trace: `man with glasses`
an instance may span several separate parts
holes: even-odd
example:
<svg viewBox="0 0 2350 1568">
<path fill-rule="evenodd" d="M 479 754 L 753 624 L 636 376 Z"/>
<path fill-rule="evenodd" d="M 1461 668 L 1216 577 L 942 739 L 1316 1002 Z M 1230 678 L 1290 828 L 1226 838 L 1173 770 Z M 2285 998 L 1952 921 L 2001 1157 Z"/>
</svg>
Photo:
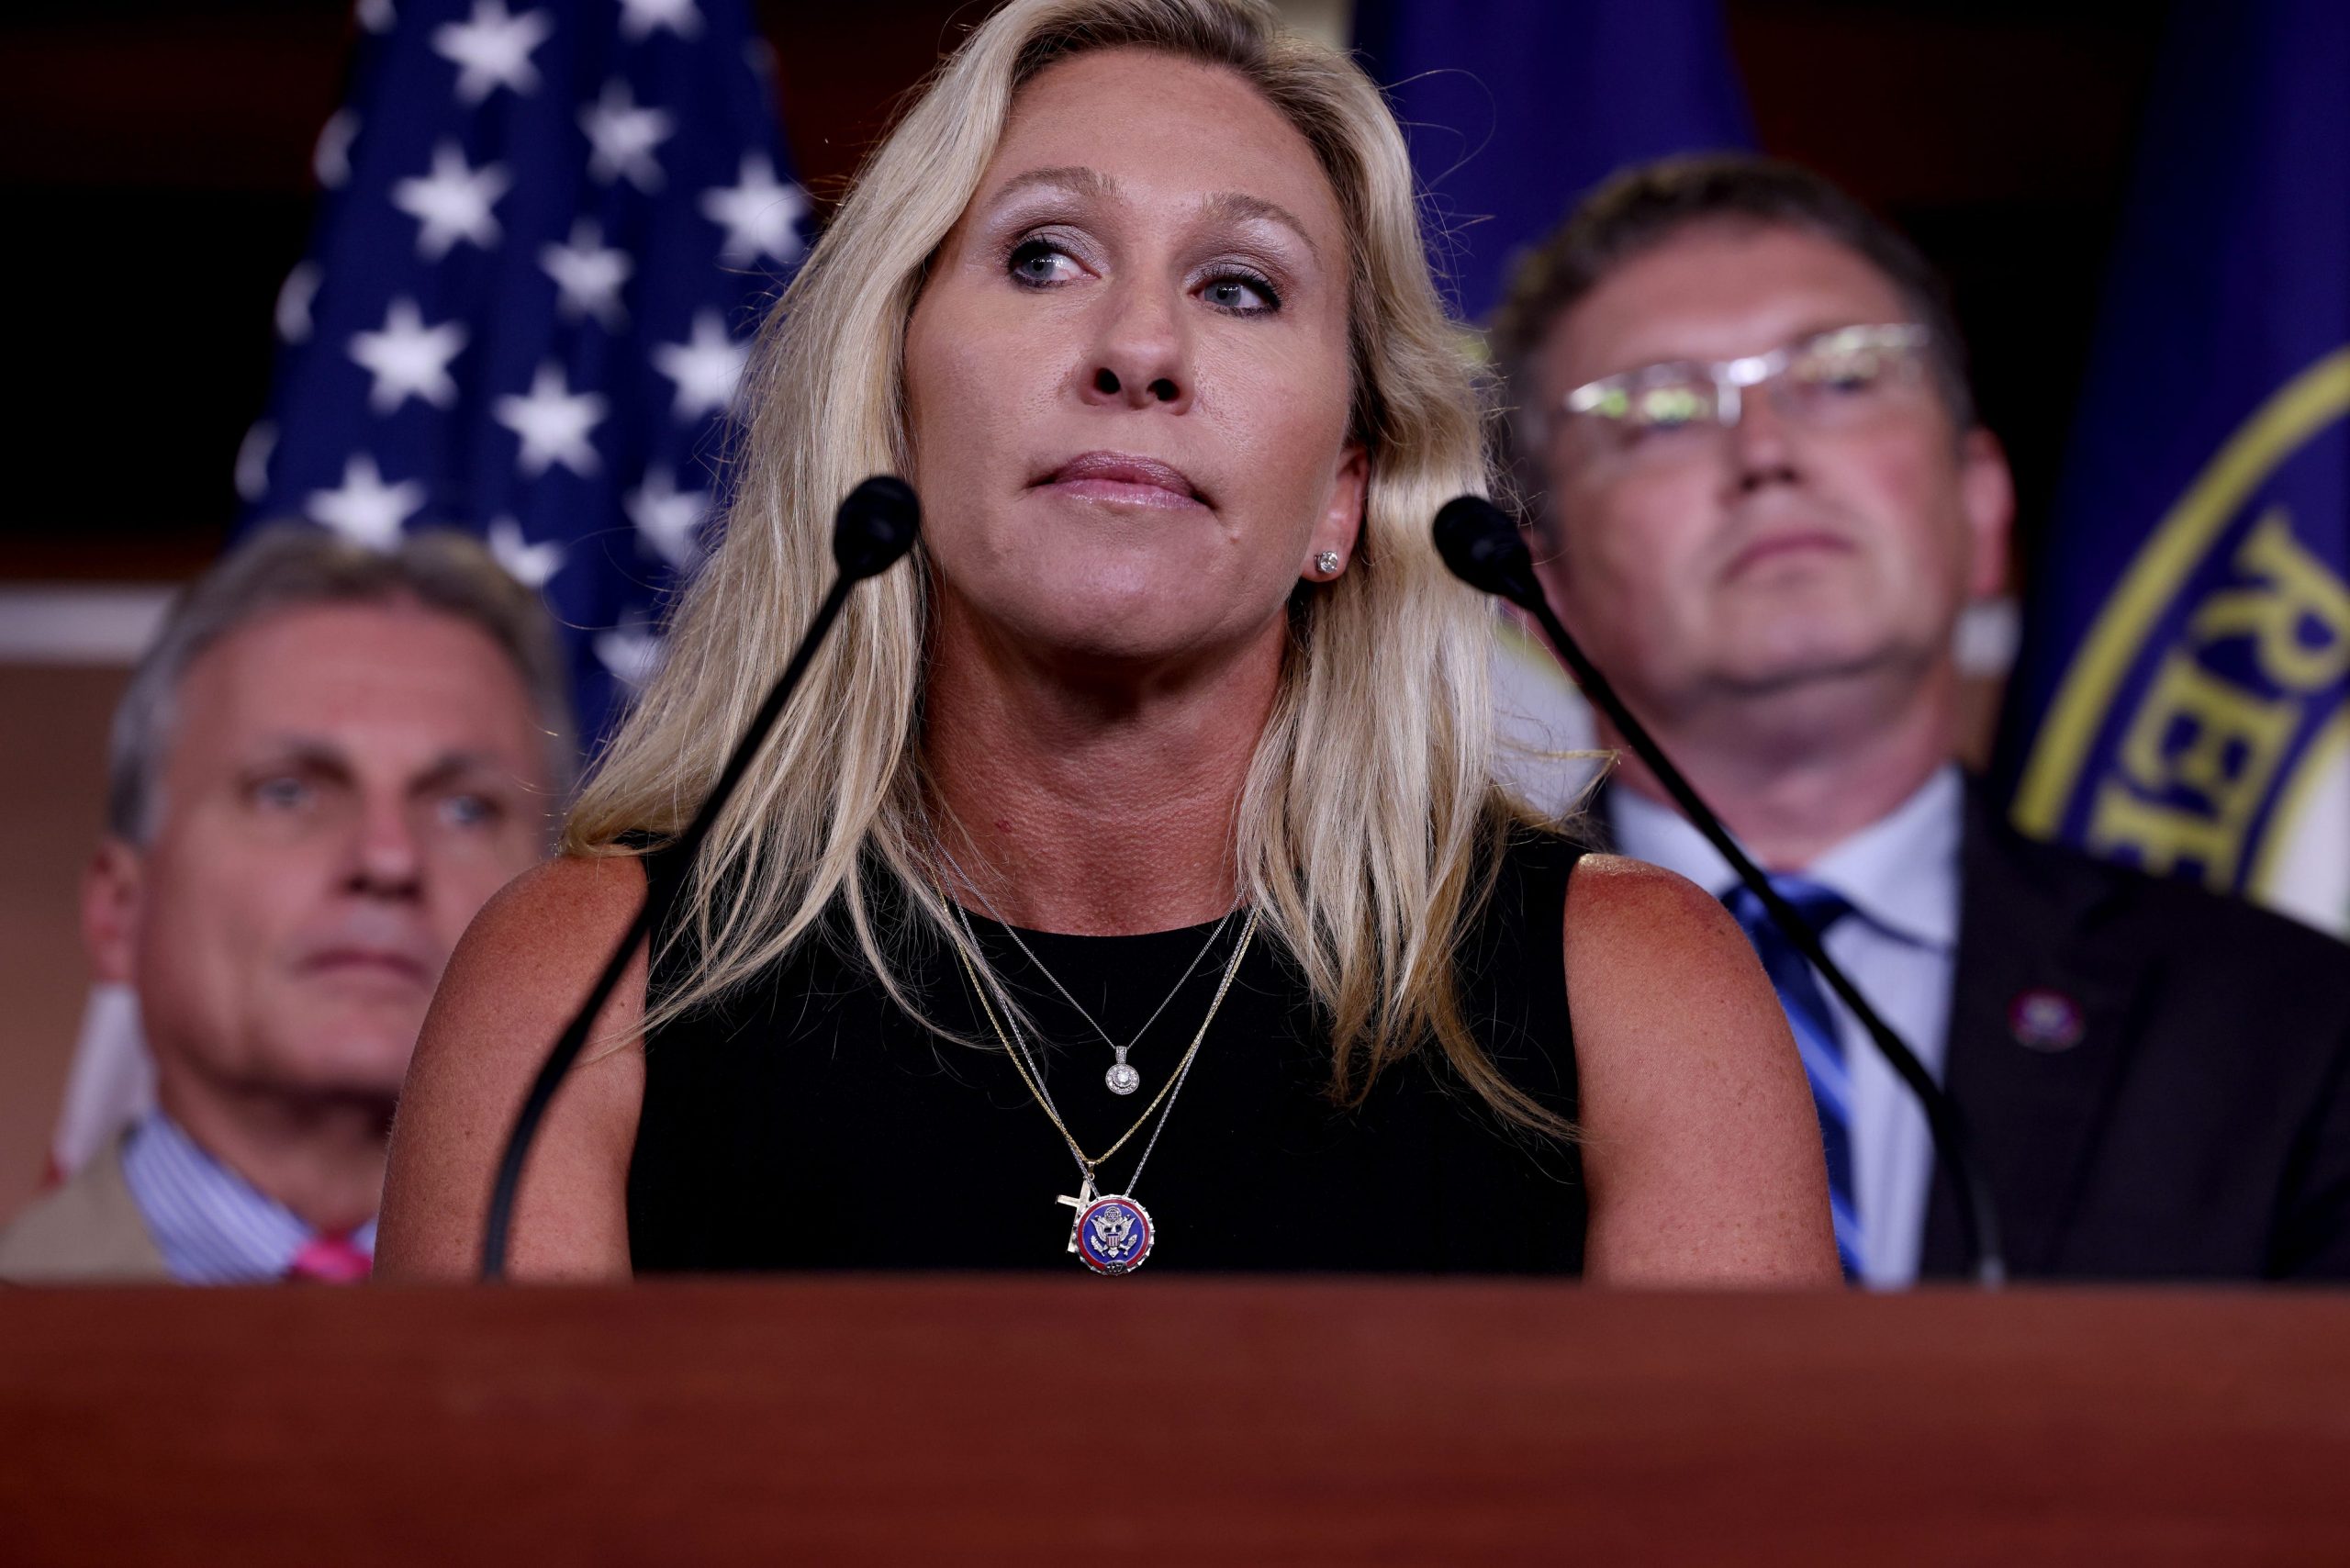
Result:
<svg viewBox="0 0 2350 1568">
<path fill-rule="evenodd" d="M 1999 1208 L 2011 1271 L 2025 1275 L 2250 1278 L 2350 1275 L 2350 957 L 2334 942 L 2274 915 L 2016 836 L 1953 761 L 1961 687 L 1952 640 L 1962 610 L 2004 587 L 2013 492 L 1999 443 L 1975 422 L 1956 327 L 1931 271 L 1905 239 L 1817 175 L 1758 158 L 1673 160 L 1627 172 L 1593 196 L 1520 271 L 1494 328 L 1494 352 L 1513 397 L 1514 441 L 1547 587 L 1563 619 L 1703 795 L 1956 1101 Z M 1956 1214 L 1921 1114 L 1891 1070 L 1639 763 L 1627 756 L 1593 801 L 1596 829 L 1623 852 L 1674 868 L 1725 896 L 1776 982 L 1815 1087 L 1847 1274 L 1880 1287 L 1958 1271 Z"/>
</svg>

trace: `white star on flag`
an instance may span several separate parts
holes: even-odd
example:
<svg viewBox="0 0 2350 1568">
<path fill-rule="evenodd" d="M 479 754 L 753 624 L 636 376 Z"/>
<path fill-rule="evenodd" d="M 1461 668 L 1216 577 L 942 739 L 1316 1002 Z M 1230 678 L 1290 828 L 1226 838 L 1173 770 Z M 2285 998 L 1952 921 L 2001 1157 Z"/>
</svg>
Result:
<svg viewBox="0 0 2350 1568">
<path fill-rule="evenodd" d="M 550 360 L 539 365 L 528 396 L 500 396 L 493 405 L 494 419 L 516 433 L 522 442 L 518 463 L 525 476 L 536 476 L 558 463 L 582 477 L 595 474 L 599 461 L 587 435 L 607 412 L 610 400 L 596 392 L 569 393 L 562 368 Z"/>
<path fill-rule="evenodd" d="M 213 482 L 231 479 L 239 535 L 283 519 L 385 548 L 449 527 L 480 541 L 511 577 L 561 603 L 563 644 L 585 735 L 601 738 L 662 656 L 666 607 L 721 551 L 733 491 L 722 467 L 749 412 L 760 324 L 819 232 L 813 186 L 802 189 L 776 109 L 785 86 L 754 15 L 806 8 L 677 0 L 326 0 L 343 8 L 353 50 L 340 104 L 324 100 L 301 128 L 320 204 L 307 249 L 280 261 L 269 399 L 229 428 Z"/>
<path fill-rule="evenodd" d="M 534 590 L 542 588 L 563 567 L 567 552 L 562 543 L 551 540 L 533 544 L 526 541 L 516 520 L 509 516 L 493 520 L 487 532 L 487 543 L 497 561 L 521 585 Z"/>
<path fill-rule="evenodd" d="M 699 33 L 701 18 L 693 0 L 621 0 L 623 14 L 621 24 L 622 35 L 632 41 L 643 40 L 656 29 L 665 28 L 680 38 L 691 38 Z"/>
<path fill-rule="evenodd" d="M 274 310 L 274 324 L 281 339 L 290 344 L 307 342 L 313 330 L 311 308 L 323 276 L 319 266 L 316 262 L 303 261 L 289 271 L 277 296 Z"/>
<path fill-rule="evenodd" d="M 641 191 L 651 193 L 660 189 L 665 176 L 652 151 L 673 134 L 677 122 L 664 110 L 635 106 L 627 84 L 615 78 L 607 83 L 598 102 L 583 110 L 579 121 L 592 146 L 588 170 L 596 179 L 610 184 L 625 177 Z"/>
<path fill-rule="evenodd" d="M 632 689 L 642 687 L 659 669 L 664 651 L 663 638 L 641 626 L 630 625 L 600 632 L 594 638 L 594 649 L 598 659 L 615 678 Z"/>
<path fill-rule="evenodd" d="M 561 310 L 570 319 L 591 316 L 609 330 L 618 331 L 626 324 L 626 313 L 620 301 L 620 290 L 633 270 L 633 260 L 622 251 L 603 246 L 599 226 L 585 217 L 574 224 L 569 245 L 548 244 L 541 250 L 541 264 L 557 285 Z"/>
<path fill-rule="evenodd" d="M 363 453 L 348 458 L 341 488 L 310 492 L 305 503 L 308 516 L 353 543 L 382 552 L 397 547 L 406 521 L 423 506 L 427 487 L 414 480 L 386 487 L 372 456 Z"/>
<path fill-rule="evenodd" d="M 250 503 L 258 501 L 267 489 L 269 464 L 277 442 L 277 429 L 274 422 L 263 419 L 250 427 L 239 448 L 235 463 L 235 486 L 241 498 Z"/>
<path fill-rule="evenodd" d="M 797 225 L 809 209 L 806 196 L 797 185 L 778 182 L 771 160 L 766 154 L 753 152 L 742 157 L 740 183 L 733 187 L 712 187 L 699 198 L 702 213 L 727 230 L 720 259 L 730 265 L 747 265 L 765 254 L 785 264 L 798 258 L 803 247 Z"/>
<path fill-rule="evenodd" d="M 511 185 L 510 176 L 497 163 L 471 169 L 456 142 L 445 140 L 436 146 L 430 175 L 402 179 L 392 186 L 392 203 L 419 221 L 418 253 L 425 261 L 441 261 L 460 239 L 488 250 L 499 241 L 502 232 L 492 208 Z"/>
<path fill-rule="evenodd" d="M 699 536 L 699 529 L 710 510 L 711 498 L 703 492 L 677 492 L 670 471 L 663 465 L 649 469 L 641 487 L 625 497 L 624 505 L 628 517 L 644 540 L 673 567 L 683 572 L 699 561 L 702 553 Z"/>
<path fill-rule="evenodd" d="M 466 105 L 478 105 L 502 86 L 521 96 L 536 89 L 540 77 L 529 56 L 554 32 L 554 24 L 543 10 L 509 16 L 503 0 L 476 0 L 470 18 L 463 23 L 445 23 L 432 31 L 431 48 L 459 67 L 456 95 Z"/>
<path fill-rule="evenodd" d="M 447 409 L 455 405 L 458 388 L 447 371 L 450 362 L 464 347 L 469 335 L 464 325 L 454 320 L 426 328 L 414 299 L 404 297 L 393 300 L 380 331 L 354 333 L 349 344 L 349 356 L 373 375 L 369 404 L 377 414 L 389 414 L 399 409 L 409 397 L 417 397 L 435 408 Z"/>
<path fill-rule="evenodd" d="M 338 189 L 348 182 L 351 173 L 350 153 L 359 129 L 359 118 L 354 110 L 346 106 L 337 110 L 322 126 L 314 148 L 312 164 L 314 175 L 324 189 Z"/>
<path fill-rule="evenodd" d="M 680 421 L 692 421 L 707 414 L 727 409 L 732 405 L 747 356 L 747 347 L 732 341 L 716 311 L 705 308 L 697 312 L 690 339 L 687 342 L 655 344 L 648 354 L 655 368 L 677 385 L 673 414 Z"/>
</svg>

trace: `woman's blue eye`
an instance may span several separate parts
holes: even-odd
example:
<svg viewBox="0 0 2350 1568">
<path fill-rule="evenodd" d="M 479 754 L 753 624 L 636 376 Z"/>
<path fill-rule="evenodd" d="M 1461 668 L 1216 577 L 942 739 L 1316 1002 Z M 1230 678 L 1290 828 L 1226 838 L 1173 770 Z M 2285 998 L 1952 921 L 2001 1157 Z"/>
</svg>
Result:
<svg viewBox="0 0 2350 1568">
<path fill-rule="evenodd" d="M 1009 270 L 1016 280 L 1028 286 L 1047 286 L 1074 274 L 1074 263 L 1063 251 L 1045 240 L 1028 240 L 1015 247 L 1009 259 Z"/>
<path fill-rule="evenodd" d="M 1241 314 L 1265 313 L 1279 309 L 1281 302 L 1269 281 L 1253 274 L 1227 273 L 1210 279 L 1202 292 L 1210 304 L 1221 309 Z"/>
</svg>

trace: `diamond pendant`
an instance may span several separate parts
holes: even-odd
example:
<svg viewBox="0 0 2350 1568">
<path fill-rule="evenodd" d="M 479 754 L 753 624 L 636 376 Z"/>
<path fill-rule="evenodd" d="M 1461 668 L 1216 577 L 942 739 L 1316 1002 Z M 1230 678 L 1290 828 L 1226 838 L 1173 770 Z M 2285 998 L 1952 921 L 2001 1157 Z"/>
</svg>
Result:
<svg viewBox="0 0 2350 1568">
<path fill-rule="evenodd" d="M 1104 1193 L 1079 1213 L 1077 1226 L 1077 1251 L 1083 1261 L 1097 1273 L 1109 1276 L 1122 1275 L 1138 1269 L 1150 1254 L 1155 1238 L 1155 1227 L 1148 1212 L 1127 1195 Z"/>
<path fill-rule="evenodd" d="M 1137 1090 L 1141 1081 L 1138 1071 L 1127 1064 L 1125 1059 L 1127 1047 L 1115 1048 L 1116 1062 L 1105 1074 L 1106 1086 L 1114 1093 L 1121 1095 L 1130 1095 Z"/>
</svg>

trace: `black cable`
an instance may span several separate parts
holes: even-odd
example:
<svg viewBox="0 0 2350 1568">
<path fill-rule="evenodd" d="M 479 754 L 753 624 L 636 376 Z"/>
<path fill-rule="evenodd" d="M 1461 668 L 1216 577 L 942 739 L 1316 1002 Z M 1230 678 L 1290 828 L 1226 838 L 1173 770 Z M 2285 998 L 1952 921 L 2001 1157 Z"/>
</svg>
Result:
<svg viewBox="0 0 2350 1568">
<path fill-rule="evenodd" d="M 503 1279 L 514 1204 L 528 1152 L 553 1097 L 583 1049 L 593 1023 L 659 916 L 666 912 L 708 834 L 787 705 L 857 582 L 885 570 L 911 548 L 919 532 L 919 506 L 912 488 L 891 476 L 878 476 L 862 482 L 842 503 L 836 514 L 833 548 L 838 574 L 796 650 L 729 757 L 700 808 L 665 857 L 659 877 L 648 879 L 645 897 L 588 995 L 551 1047 L 509 1131 L 491 1191 L 480 1257 L 480 1278 L 487 1282 Z"/>
<path fill-rule="evenodd" d="M 1956 1106 L 1902 1039 L 1880 1016 L 1825 950 L 1817 933 L 1774 888 L 1567 632 L 1548 602 L 1520 530 L 1496 505 L 1482 497 L 1461 496 L 1440 508 L 1434 524 L 1435 542 L 1449 568 L 1465 583 L 1516 603 L 1536 618 L 1594 705 L 1606 714 L 1688 819 L 1731 866 L 1741 882 L 1757 896 L 1772 920 L 1858 1019 L 1875 1047 L 1909 1089 L 1925 1113 L 1939 1160 L 1952 1178 L 1964 1247 L 1977 1282 L 1991 1288 L 2005 1282 L 2006 1268 L 1993 1193 L 1971 1152 Z"/>
</svg>

